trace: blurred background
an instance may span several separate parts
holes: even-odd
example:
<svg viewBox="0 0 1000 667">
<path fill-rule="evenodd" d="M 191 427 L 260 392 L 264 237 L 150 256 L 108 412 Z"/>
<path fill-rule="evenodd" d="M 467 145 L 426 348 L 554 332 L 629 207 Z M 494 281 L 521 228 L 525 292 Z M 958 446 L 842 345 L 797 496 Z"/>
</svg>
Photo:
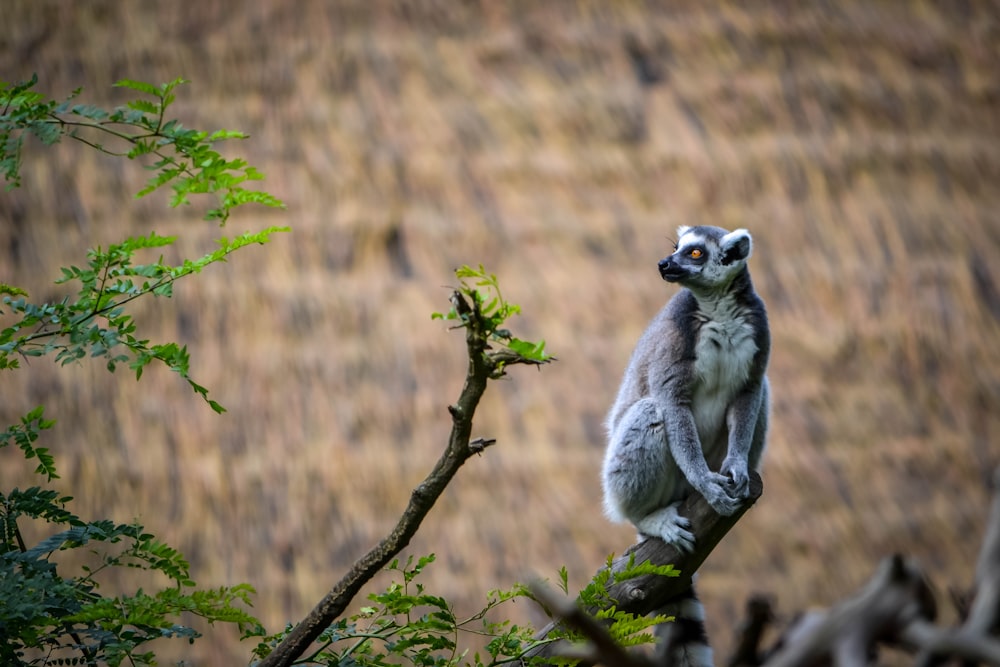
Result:
<svg viewBox="0 0 1000 667">
<path fill-rule="evenodd" d="M 288 223 L 294 230 L 177 285 L 175 299 L 137 304 L 137 318 L 154 341 L 178 340 L 191 351 L 192 376 L 229 410 L 217 416 L 175 374 L 151 366 L 140 382 L 90 361 L 62 370 L 46 359 L 2 378 L 0 423 L 9 424 L 40 402 L 59 423 L 47 437 L 79 515 L 133 520 L 186 553 L 201 586 L 251 582 L 258 591 L 256 611 L 272 631 L 303 616 L 352 561 L 385 535 L 444 446 L 465 369 L 464 338 L 429 315 L 446 309 L 455 266 L 481 263 L 499 276 L 506 297 L 524 308 L 510 326 L 521 338 L 544 339 L 558 362 L 539 371 L 519 368 L 487 390 L 473 433 L 499 442 L 465 467 L 426 520 L 407 553 L 438 555 L 424 583 L 471 613 L 489 590 L 569 567 L 571 584 L 579 588 L 611 554 L 625 551 L 635 534 L 602 518 L 598 477 L 604 444 L 602 423 L 635 340 L 675 288 L 661 281 L 656 268 L 681 223 L 747 227 L 756 241 L 750 269 L 771 316 L 773 416 L 762 498 L 706 562 L 699 579 L 713 642 L 724 655 L 748 594 L 771 592 L 781 614 L 838 600 L 867 579 L 879 558 L 897 550 L 915 556 L 931 573 L 942 603 L 949 588 L 970 585 L 989 497 L 987 480 L 1000 459 L 1000 8 L 996 2 L 879 2 L 801 3 L 367 1 L 140 3 L 7 0 L 0 35 L 0 80 L 19 81 L 38 73 L 39 89 L 59 99 L 82 85 L 81 101 L 114 106 L 130 97 L 110 84 L 123 77 L 158 83 L 184 76 L 173 114 L 189 127 L 241 129 L 253 138 L 225 149 L 262 168 L 266 188 L 289 204 L 286 212 L 240 209 L 224 230 L 200 220 L 207 203 L 169 210 L 167 192 L 134 201 L 148 172 L 76 144 L 25 146 L 22 189 L 0 194 L 0 280 L 26 288 L 37 301 L 63 297 L 57 267 L 84 262 L 84 249 L 152 231 L 182 235 L 175 256 L 204 255 L 217 237 Z M 249 651 L 228 628 L 162 654 L 195 665 L 242 663 Z M 17 451 L 0 452 L 0 485 L 36 484 Z M 539 622 L 530 605 L 519 603 L 509 613 Z"/>
</svg>

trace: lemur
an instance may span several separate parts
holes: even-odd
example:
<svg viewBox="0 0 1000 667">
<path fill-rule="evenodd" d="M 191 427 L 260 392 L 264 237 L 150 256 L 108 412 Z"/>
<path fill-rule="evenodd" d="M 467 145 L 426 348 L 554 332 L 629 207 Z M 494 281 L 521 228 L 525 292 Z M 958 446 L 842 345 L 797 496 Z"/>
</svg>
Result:
<svg viewBox="0 0 1000 667">
<path fill-rule="evenodd" d="M 658 537 L 684 551 L 691 551 L 695 544 L 689 521 L 677 513 L 680 502 L 694 490 L 703 495 L 716 512 L 727 517 L 736 511 L 749 494 L 749 471 L 758 469 L 765 446 L 770 400 L 766 370 L 771 346 L 765 305 L 753 288 L 747 264 L 752 251 L 752 238 L 744 228 L 730 232 L 714 226 L 680 227 L 674 253 L 658 262 L 661 278 L 684 287 L 669 300 L 638 341 L 606 423 L 609 439 L 602 472 L 605 512 L 615 522 L 629 521 L 637 527 L 639 538 Z M 692 588 L 664 612 L 678 617 L 674 628 L 666 628 L 676 664 L 711 665 L 711 654 L 704 635 L 703 610 Z"/>
</svg>

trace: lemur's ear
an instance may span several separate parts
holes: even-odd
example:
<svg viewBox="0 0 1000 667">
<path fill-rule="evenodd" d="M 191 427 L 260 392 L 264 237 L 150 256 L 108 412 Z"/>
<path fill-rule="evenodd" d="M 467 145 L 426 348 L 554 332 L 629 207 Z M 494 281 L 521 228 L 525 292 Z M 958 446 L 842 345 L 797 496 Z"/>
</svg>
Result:
<svg viewBox="0 0 1000 667">
<path fill-rule="evenodd" d="M 677 238 L 679 239 L 691 230 L 691 227 L 682 225 L 677 228 Z"/>
<path fill-rule="evenodd" d="M 738 261 L 745 261 L 751 256 L 752 250 L 752 239 L 749 233 L 746 229 L 738 229 L 725 235 L 720 242 L 720 248 L 722 255 L 722 265 L 728 265 Z"/>
</svg>

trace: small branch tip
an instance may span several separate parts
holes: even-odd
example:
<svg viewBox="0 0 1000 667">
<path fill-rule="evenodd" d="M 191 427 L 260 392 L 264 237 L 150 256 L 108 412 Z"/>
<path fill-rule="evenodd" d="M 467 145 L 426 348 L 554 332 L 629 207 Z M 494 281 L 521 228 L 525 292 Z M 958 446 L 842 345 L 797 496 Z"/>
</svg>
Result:
<svg viewBox="0 0 1000 667">
<path fill-rule="evenodd" d="M 491 438 L 487 439 L 481 438 L 477 438 L 471 441 L 470 441 L 468 446 L 471 453 L 477 454 L 481 454 L 484 449 L 496 443 L 496 438 Z"/>
</svg>

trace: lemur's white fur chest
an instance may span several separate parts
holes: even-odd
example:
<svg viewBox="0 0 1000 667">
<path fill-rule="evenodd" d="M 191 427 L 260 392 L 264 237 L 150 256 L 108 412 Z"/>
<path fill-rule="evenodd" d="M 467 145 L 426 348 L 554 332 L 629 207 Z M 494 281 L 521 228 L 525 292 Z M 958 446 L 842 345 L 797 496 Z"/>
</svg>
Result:
<svg viewBox="0 0 1000 667">
<path fill-rule="evenodd" d="M 695 367 L 696 381 L 692 398 L 692 408 L 699 436 L 707 457 L 711 460 L 725 451 L 727 445 L 726 412 L 735 395 L 745 386 L 757 349 L 753 329 L 742 310 L 729 299 L 724 297 L 715 302 L 701 303 L 697 316 L 702 322 L 695 345 Z"/>
</svg>

